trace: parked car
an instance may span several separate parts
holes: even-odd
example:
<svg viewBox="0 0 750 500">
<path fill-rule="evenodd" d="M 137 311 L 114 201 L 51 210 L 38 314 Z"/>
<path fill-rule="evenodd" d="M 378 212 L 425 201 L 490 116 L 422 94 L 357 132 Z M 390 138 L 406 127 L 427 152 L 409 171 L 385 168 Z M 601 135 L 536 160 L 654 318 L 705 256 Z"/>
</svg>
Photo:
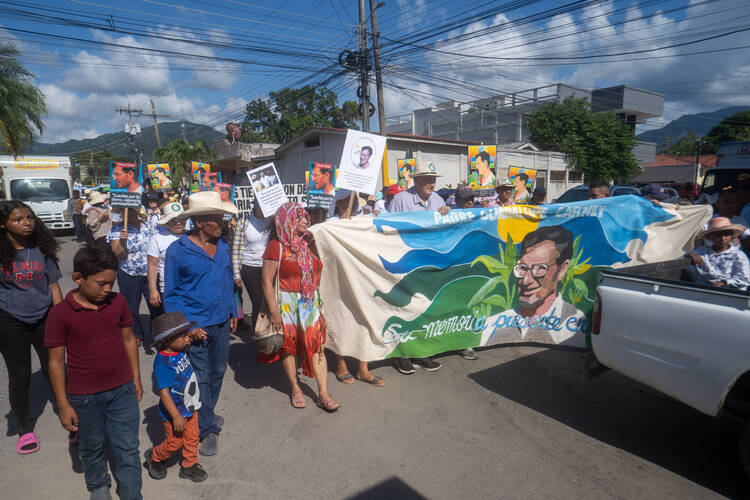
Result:
<svg viewBox="0 0 750 500">
<path fill-rule="evenodd" d="M 679 192 L 675 188 L 664 186 L 662 186 L 663 190 L 670 196 L 661 201 L 667 202 L 665 203 L 679 204 L 681 198 Z"/>
<path fill-rule="evenodd" d="M 581 185 L 570 189 L 564 193 L 558 198 L 552 201 L 554 203 L 564 203 L 588 200 L 588 185 Z M 640 195 L 640 192 L 638 188 L 634 186 L 624 185 L 612 185 L 610 192 L 610 196 L 617 196 L 633 194 Z"/>
</svg>

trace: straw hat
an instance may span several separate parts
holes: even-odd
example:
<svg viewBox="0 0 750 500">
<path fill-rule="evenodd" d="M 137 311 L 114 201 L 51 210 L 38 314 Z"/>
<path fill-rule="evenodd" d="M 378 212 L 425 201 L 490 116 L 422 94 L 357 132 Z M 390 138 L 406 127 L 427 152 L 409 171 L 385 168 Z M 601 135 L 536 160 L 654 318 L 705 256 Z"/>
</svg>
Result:
<svg viewBox="0 0 750 500">
<path fill-rule="evenodd" d="M 107 198 L 104 194 L 97 191 L 94 191 L 88 198 L 89 204 L 93 205 L 104 202 Z"/>
<path fill-rule="evenodd" d="M 159 225 L 166 225 L 170 221 L 184 215 L 184 210 L 181 204 L 173 201 L 165 203 L 162 207 L 162 213 L 163 215 L 157 223 Z"/>
<path fill-rule="evenodd" d="M 154 343 L 153 341 L 152 347 L 162 341 L 166 340 L 174 335 L 183 334 L 196 326 L 196 322 L 189 322 L 182 312 L 168 312 L 156 317 L 151 323 Z"/>
<path fill-rule="evenodd" d="M 714 217 L 709 221 L 707 229 L 699 233 L 696 237 L 698 239 L 704 239 L 712 233 L 723 231 L 733 231 L 733 238 L 739 237 L 746 229 L 742 224 L 732 224 L 728 218 L 724 217 Z"/>
<path fill-rule="evenodd" d="M 424 176 L 429 176 L 438 177 L 435 165 L 431 161 L 426 163 L 421 163 L 417 165 L 411 174 L 412 178 Z"/>
<path fill-rule="evenodd" d="M 189 209 L 183 212 L 183 216 L 190 217 L 197 215 L 226 214 L 236 215 L 239 211 L 234 204 L 230 202 L 222 202 L 220 193 L 213 191 L 202 191 L 190 195 L 188 199 L 189 203 Z"/>
</svg>

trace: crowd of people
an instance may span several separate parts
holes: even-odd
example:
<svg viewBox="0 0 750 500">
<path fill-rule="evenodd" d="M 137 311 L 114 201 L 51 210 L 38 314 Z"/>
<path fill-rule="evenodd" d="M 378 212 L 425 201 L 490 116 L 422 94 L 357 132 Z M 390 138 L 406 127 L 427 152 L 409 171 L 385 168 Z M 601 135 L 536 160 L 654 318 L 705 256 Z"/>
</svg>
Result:
<svg viewBox="0 0 750 500">
<path fill-rule="evenodd" d="M 216 412 L 228 359 L 230 337 L 244 313 L 241 300 L 243 286 L 250 298 L 249 326 L 255 325 L 260 311 L 266 311 L 274 328 L 283 334 L 283 344 L 277 352 L 257 355 L 258 363 L 279 363 L 289 385 L 289 402 L 297 410 L 308 404 L 299 384 L 298 369 L 317 382 L 316 406 L 333 413 L 342 406 L 328 392 L 325 312 L 318 290 L 323 265 L 309 227 L 313 219 L 305 208 L 289 201 L 271 216 L 256 205 L 249 218 L 237 220 L 237 208 L 214 191 L 197 192 L 184 199 L 145 193 L 141 209 L 111 208 L 104 193 L 93 191 L 72 197 L 70 205 L 76 226 L 75 240 L 85 242 L 74 255 L 72 278 L 77 287 L 64 295 L 60 287 L 59 246 L 54 236 L 26 204 L 15 200 L 0 203 L 0 316 L 5 327 L 0 334 L 0 348 L 9 376 L 10 405 L 17 424 L 17 453 L 29 454 L 41 449 L 29 408 L 32 346 L 54 394 L 60 422 L 79 449 L 86 485 L 92 499 L 111 498 L 104 444 L 109 441 L 121 499 L 140 499 L 142 464 L 154 480 L 167 477 L 166 461 L 182 448 L 179 476 L 199 483 L 208 477 L 197 457 L 217 455 L 224 418 Z M 707 285 L 746 289 L 750 284 L 749 248 L 750 182 L 746 180 L 719 193 L 714 216 L 700 233 L 685 278 Z M 388 186 L 380 199 L 371 196 L 362 203 L 347 190 L 337 190 L 328 213 L 330 219 L 346 219 L 357 213 L 373 214 L 422 211 L 441 213 L 476 207 L 474 189 L 459 185 L 448 205 L 435 191 L 438 172 L 433 164 L 420 164 L 412 170 L 413 187 Z M 156 347 L 153 366 L 165 439 L 139 455 L 139 405 L 143 392 L 139 361 L 140 348 L 151 355 Z M 546 193 L 541 187 L 525 194 L 526 178 L 499 184 L 494 196 L 481 202 L 482 206 L 504 207 L 519 203 L 543 204 Z M 337 356 L 333 371 L 338 382 L 351 385 L 356 379 L 381 388 L 386 380 L 371 373 L 366 362 L 358 360 L 356 377 L 351 375 L 345 357 Z M 404 375 L 415 374 L 414 363 L 431 372 L 442 367 L 438 360 L 395 358 L 394 365 Z M 605 183 L 590 183 L 589 199 L 608 198 L 610 187 Z M 666 197 L 659 186 L 651 186 L 643 192 L 656 206 Z M 151 321 L 141 323 L 141 299 L 145 299 Z M 476 351 L 470 348 L 457 353 L 468 361 L 478 359 Z"/>
</svg>

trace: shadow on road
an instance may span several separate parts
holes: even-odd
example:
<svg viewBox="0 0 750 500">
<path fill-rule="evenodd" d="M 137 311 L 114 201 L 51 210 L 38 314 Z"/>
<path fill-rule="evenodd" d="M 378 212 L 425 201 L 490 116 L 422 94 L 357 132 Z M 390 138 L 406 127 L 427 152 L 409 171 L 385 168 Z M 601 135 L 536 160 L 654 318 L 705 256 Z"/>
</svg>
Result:
<svg viewBox="0 0 750 500">
<path fill-rule="evenodd" d="M 714 419 L 657 393 L 621 375 L 611 372 L 584 382 L 579 381 L 577 366 L 578 354 L 567 351 L 551 349 L 522 357 L 470 375 L 475 382 L 499 395 L 547 416 L 586 435 L 654 463 L 716 492 L 733 498 L 746 497 L 750 492 L 744 478 L 737 452 L 738 426 L 731 422 Z"/>
<path fill-rule="evenodd" d="M 48 402 L 56 414 L 54 395 L 47 381 L 42 374 L 41 370 L 38 370 L 31 375 L 29 386 L 29 407 L 30 415 L 33 419 L 37 419 L 44 411 Z M 5 415 L 7 426 L 6 436 L 15 436 L 18 432 L 18 423 L 13 412 L 10 411 Z"/>
<path fill-rule="evenodd" d="M 400 479 L 396 477 L 392 477 L 374 486 L 347 498 L 347 500 L 378 500 L 386 498 L 392 498 L 402 500 L 426 500 L 426 497 L 417 492 Z"/>
</svg>

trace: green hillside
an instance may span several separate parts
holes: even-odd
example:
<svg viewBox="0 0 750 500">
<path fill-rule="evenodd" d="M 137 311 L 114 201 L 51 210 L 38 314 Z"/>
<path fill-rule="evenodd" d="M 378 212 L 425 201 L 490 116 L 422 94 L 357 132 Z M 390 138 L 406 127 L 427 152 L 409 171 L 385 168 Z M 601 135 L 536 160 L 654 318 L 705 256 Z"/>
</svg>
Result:
<svg viewBox="0 0 750 500">
<path fill-rule="evenodd" d="M 31 153 L 49 155 L 70 155 L 75 152 L 92 149 L 96 151 L 109 150 L 117 157 L 130 157 L 130 151 L 124 131 L 100 135 L 96 138 L 79 140 L 71 140 L 61 143 L 50 144 L 46 143 L 36 143 Z M 184 131 L 185 137 L 190 143 L 201 139 L 209 145 L 226 136 L 207 126 L 184 121 Z M 157 147 L 153 124 L 152 126 L 142 127 L 142 133 L 135 135 L 135 142 L 142 157 L 143 163 L 151 162 L 153 152 Z M 162 145 L 166 145 L 171 141 L 182 136 L 181 122 L 165 122 L 159 124 L 159 133 Z"/>
</svg>

